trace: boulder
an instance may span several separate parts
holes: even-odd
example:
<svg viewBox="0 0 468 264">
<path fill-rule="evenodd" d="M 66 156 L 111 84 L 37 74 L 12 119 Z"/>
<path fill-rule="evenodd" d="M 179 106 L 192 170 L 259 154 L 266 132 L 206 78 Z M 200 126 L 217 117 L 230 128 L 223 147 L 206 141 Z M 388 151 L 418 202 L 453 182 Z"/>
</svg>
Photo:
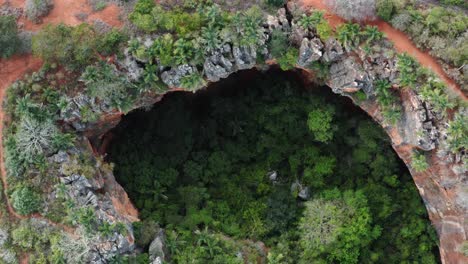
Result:
<svg viewBox="0 0 468 264">
<path fill-rule="evenodd" d="M 335 62 L 341 59 L 345 53 L 341 45 L 335 38 L 331 37 L 325 42 L 325 46 L 323 55 L 322 60 L 327 63 Z"/>
<path fill-rule="evenodd" d="M 349 92 L 356 92 L 362 89 L 367 95 L 372 95 L 373 89 L 372 82 L 367 72 L 365 72 L 360 63 L 358 63 L 354 57 L 348 57 L 344 59 L 332 64 L 330 68 L 330 78 L 328 84 L 332 89 L 334 93 L 343 94 Z"/>
<path fill-rule="evenodd" d="M 172 68 L 170 70 L 166 71 L 161 74 L 161 78 L 164 83 L 170 87 L 174 87 L 179 88 L 181 84 L 181 79 L 186 76 L 190 75 L 196 72 L 196 68 L 192 66 L 187 64 L 183 64 Z"/>
<path fill-rule="evenodd" d="M 204 65 L 204 72 L 208 80 L 214 82 L 219 81 L 220 79 L 228 77 L 234 70 L 234 66 L 232 62 L 228 59 L 220 52 L 216 52 L 216 53 L 206 58 Z"/>
<path fill-rule="evenodd" d="M 318 61 L 322 56 L 323 43 L 317 38 L 310 39 L 306 38 L 305 37 L 302 41 L 299 51 L 298 65 L 302 67 L 305 67 L 309 65 L 313 62 Z"/>
<path fill-rule="evenodd" d="M 254 47 L 246 46 L 234 46 L 233 51 L 233 55 L 236 65 L 237 70 L 241 70 L 250 69 L 254 67 L 256 63 L 257 53 L 256 54 L 256 49 Z"/>
</svg>

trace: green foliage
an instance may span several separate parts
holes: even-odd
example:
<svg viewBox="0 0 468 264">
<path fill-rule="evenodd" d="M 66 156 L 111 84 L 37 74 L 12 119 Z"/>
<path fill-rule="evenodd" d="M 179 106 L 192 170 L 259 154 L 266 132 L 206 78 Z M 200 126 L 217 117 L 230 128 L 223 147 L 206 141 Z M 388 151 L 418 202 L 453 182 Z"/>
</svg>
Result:
<svg viewBox="0 0 468 264">
<path fill-rule="evenodd" d="M 441 2 L 444 4 L 448 5 L 452 5 L 459 6 L 467 8 L 468 7 L 468 3 L 466 1 L 462 0 L 442 0 Z"/>
<path fill-rule="evenodd" d="M 394 9 L 394 6 L 392 0 L 377 0 L 376 5 L 377 15 L 382 19 L 389 22 L 392 17 Z"/>
<path fill-rule="evenodd" d="M 317 198 L 311 201 L 305 202 L 305 207 L 304 216 L 300 219 L 299 230 L 301 235 L 300 244 L 303 250 L 299 263 L 311 263 L 320 260 L 323 253 L 327 253 L 322 261 L 336 261 L 340 263 L 359 263 L 358 259 L 360 254 L 360 248 L 369 245 L 372 240 L 380 235 L 380 228 L 371 226 L 372 221 L 370 210 L 367 204 L 367 200 L 363 192 L 346 191 L 342 194 L 337 190 L 323 192 L 323 198 Z"/>
<path fill-rule="evenodd" d="M 13 192 L 11 196 L 13 208 L 21 215 L 28 215 L 36 212 L 40 210 L 42 203 L 40 195 L 34 191 L 30 187 L 24 186 L 18 186 Z"/>
<path fill-rule="evenodd" d="M 415 59 L 406 53 L 403 53 L 398 55 L 397 67 L 400 73 L 399 82 L 400 80 L 400 85 L 404 87 L 408 87 L 414 89 L 417 81 L 417 76 L 418 78 L 416 71 L 419 66 Z"/>
<path fill-rule="evenodd" d="M 128 110 L 132 103 L 131 89 L 133 86 L 123 75 L 118 72 L 114 65 L 108 64 L 102 61 L 96 65 L 87 66 L 81 77 L 82 81 L 85 83 L 87 92 L 91 97 L 95 97 L 101 100 L 108 102 L 110 106 L 118 109 L 124 112 Z"/>
<path fill-rule="evenodd" d="M 374 40 L 375 41 L 382 39 L 384 35 L 383 35 L 382 31 L 381 33 L 377 27 L 378 26 L 371 26 L 367 25 L 362 33 L 366 38 L 366 42 L 367 44 L 371 44 Z"/>
<path fill-rule="evenodd" d="M 430 50 L 431 54 L 441 59 L 447 63 L 458 67 L 462 66 L 466 61 L 468 57 L 467 46 L 467 37 L 465 33 L 468 25 L 468 19 L 464 12 L 438 6 L 424 9 L 415 9 L 408 5 L 406 9 L 400 12 L 392 18 L 391 22 L 393 26 L 407 33 L 419 48 Z"/>
<path fill-rule="evenodd" d="M 455 115 L 452 121 L 450 121 L 447 131 L 447 142 L 451 151 L 455 153 L 463 149 L 468 150 L 468 116 L 460 112 Z"/>
<path fill-rule="evenodd" d="M 191 91 L 195 91 L 206 85 L 206 82 L 201 74 L 197 72 L 196 72 L 181 78 L 181 88 L 183 88 Z"/>
<path fill-rule="evenodd" d="M 420 90 L 420 95 L 423 100 L 430 103 L 434 110 L 445 115 L 446 111 L 451 108 L 455 107 L 455 103 L 451 100 L 445 92 L 446 87 L 441 81 L 428 80 L 427 83 L 422 86 Z"/>
<path fill-rule="evenodd" d="M 288 39 L 287 34 L 282 31 L 283 30 L 276 29 L 272 31 L 271 38 L 271 39 L 269 43 L 269 48 L 270 52 L 274 59 L 275 58 L 280 58 L 288 48 L 290 45 Z"/>
<path fill-rule="evenodd" d="M 121 31 L 117 29 L 113 29 L 99 37 L 97 40 L 96 48 L 98 52 L 106 56 L 118 53 L 119 50 L 122 45 L 123 44 L 128 40 L 128 36 L 124 33 Z"/>
<path fill-rule="evenodd" d="M 89 65 L 96 56 L 95 52 L 97 44 L 97 35 L 92 27 L 86 23 L 75 27 L 60 24 L 56 26 L 48 25 L 41 30 L 38 34 L 33 37 L 33 41 L 32 48 L 35 55 L 40 57 L 48 63 L 56 62 L 74 69 Z"/>
<path fill-rule="evenodd" d="M 47 15 L 49 12 L 53 7 L 53 1 L 51 0 L 26 0 L 25 7 L 25 13 L 27 18 L 32 21 L 37 23 L 40 19 L 43 16 Z"/>
<path fill-rule="evenodd" d="M 298 21 L 298 25 L 304 29 L 305 30 L 309 30 L 313 28 L 317 27 L 318 24 L 324 21 L 324 12 L 322 11 L 314 11 L 309 15 L 303 14 L 301 18 Z"/>
<path fill-rule="evenodd" d="M 352 49 L 356 47 L 360 44 L 361 39 L 360 28 L 359 24 L 355 24 L 348 23 L 341 25 L 336 29 L 336 33 L 337 39 L 344 47 L 348 49 Z"/>
<path fill-rule="evenodd" d="M 316 30 L 318 35 L 322 41 L 325 41 L 332 36 L 333 36 L 333 30 L 328 21 L 324 20 L 323 21 L 318 24 L 317 23 Z"/>
<path fill-rule="evenodd" d="M 262 241 L 270 250 L 270 261 L 284 263 L 312 263 L 311 259 L 325 263 L 361 263 L 384 261 L 388 263 L 416 262 L 422 259 L 430 264 L 435 258 L 436 238 L 431 235 L 432 230 L 422 201 L 410 177 L 391 148 L 387 136 L 367 117 L 341 102 L 327 90 L 313 89 L 314 92 L 301 90 L 296 83 L 283 80 L 294 80 L 289 73 L 270 72 L 256 82 L 244 83 L 229 79 L 220 91 L 216 89 L 192 95 L 174 93 L 151 111 L 143 113 L 132 113 L 115 132 L 119 141 L 111 145 L 109 151 L 110 160 L 115 163 L 115 175 L 139 209 L 142 223 L 135 223 L 136 242 L 145 249 L 159 230 L 157 223 L 166 230 L 168 250 L 174 263 L 238 263 L 237 253 L 242 252 L 244 258 L 253 263 L 260 259 L 259 252 L 251 246 L 251 240 Z M 335 206 L 336 210 L 326 210 L 337 217 L 329 220 L 340 225 L 331 232 L 335 240 L 329 244 L 313 244 L 298 227 L 313 231 L 317 226 L 300 218 L 306 216 L 307 204 L 318 201 Z M 291 190 L 291 185 L 296 182 L 308 187 L 313 197 L 306 203 Z M 316 140 L 308 125 L 310 112 L 314 129 L 327 139 L 327 144 Z M 269 178 L 271 171 L 278 173 L 273 183 Z M 323 190 L 335 187 L 340 189 L 332 191 Z M 312 220 L 320 215 L 311 213 Z M 322 250 L 311 250 L 318 247 Z"/>
<path fill-rule="evenodd" d="M 422 153 L 414 153 L 412 157 L 412 160 L 411 165 L 416 172 L 422 172 L 427 170 L 429 166 L 426 160 L 426 156 Z"/>
<path fill-rule="evenodd" d="M 54 143 L 55 143 L 59 136 L 57 127 L 53 123 L 51 120 L 40 121 L 33 118 L 27 117 L 23 117 L 20 121 L 16 135 L 16 147 L 22 151 L 21 155 L 24 160 L 30 163 L 32 163 L 38 156 L 43 155 L 48 151 L 53 150 Z"/>
<path fill-rule="evenodd" d="M 299 54 L 299 50 L 298 49 L 293 47 L 289 47 L 286 51 L 285 53 L 283 50 L 283 54 L 281 57 L 277 58 L 277 61 L 280 67 L 283 71 L 285 71 L 293 69 L 296 65 Z"/>
<path fill-rule="evenodd" d="M 15 18 L 12 16 L 0 16 L 0 58 L 7 58 L 11 56 L 16 53 L 20 44 L 20 40 L 18 36 L 18 32 Z"/>
<path fill-rule="evenodd" d="M 333 120 L 334 112 L 334 108 L 329 108 L 327 109 L 319 109 L 312 111 L 308 114 L 307 125 L 312 134 L 314 135 L 314 139 L 320 142 L 324 142 L 325 143 L 329 141 L 333 138 L 333 133 L 334 129 L 332 121 Z"/>
</svg>

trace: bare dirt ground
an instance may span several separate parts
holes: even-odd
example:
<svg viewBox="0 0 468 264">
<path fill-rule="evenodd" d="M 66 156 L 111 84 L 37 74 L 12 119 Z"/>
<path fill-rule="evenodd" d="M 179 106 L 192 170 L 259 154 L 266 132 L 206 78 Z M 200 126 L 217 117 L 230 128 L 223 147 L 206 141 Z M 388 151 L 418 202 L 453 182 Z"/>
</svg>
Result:
<svg viewBox="0 0 468 264">
<path fill-rule="evenodd" d="M 440 79 L 444 81 L 449 88 L 451 92 L 467 101 L 466 96 L 454 80 L 451 79 L 443 70 L 440 64 L 428 52 L 424 52 L 418 49 L 412 41 L 402 32 L 394 28 L 389 24 L 381 20 L 372 21 L 366 22 L 366 24 L 377 26 L 381 32 L 383 32 L 389 40 L 393 42 L 397 51 L 402 53 L 405 52 L 414 57 L 422 65 L 432 70 Z M 332 26 L 335 27 L 345 22 L 344 20 L 331 12 L 329 8 L 324 2 L 323 0 L 301 0 L 300 3 L 305 6 L 326 11 L 325 18 L 329 21 Z"/>
<path fill-rule="evenodd" d="M 37 31 L 45 25 L 48 24 L 57 24 L 62 23 L 73 26 L 85 22 L 91 23 L 95 20 L 100 20 L 114 27 L 122 27 L 123 22 L 119 20 L 119 15 L 120 11 L 119 7 L 114 4 L 108 4 L 102 11 L 93 12 L 92 8 L 88 5 L 87 0 L 54 0 L 54 7 L 47 16 L 43 18 L 40 24 L 36 24 L 26 19 L 24 15 L 20 18 L 18 22 L 23 24 L 23 29 L 29 31 Z M 25 4 L 25 0 L 0 0 L 0 5 L 8 1 L 12 7 L 24 8 Z M 78 18 L 80 14 L 86 17 L 83 21 Z"/>
</svg>

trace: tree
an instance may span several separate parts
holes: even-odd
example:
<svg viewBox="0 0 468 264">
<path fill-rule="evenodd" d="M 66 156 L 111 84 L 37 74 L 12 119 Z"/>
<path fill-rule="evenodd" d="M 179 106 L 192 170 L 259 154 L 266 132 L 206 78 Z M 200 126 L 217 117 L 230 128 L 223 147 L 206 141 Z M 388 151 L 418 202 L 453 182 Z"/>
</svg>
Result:
<svg viewBox="0 0 468 264">
<path fill-rule="evenodd" d="M 21 186 L 17 188 L 11 195 L 13 208 L 21 215 L 28 215 L 36 212 L 40 210 L 42 203 L 40 195 L 27 186 Z"/>
<path fill-rule="evenodd" d="M 213 52 L 214 51 L 218 49 L 221 45 L 221 39 L 219 35 L 219 30 L 213 26 L 210 26 L 202 28 L 200 41 L 206 52 L 207 53 Z"/>
<path fill-rule="evenodd" d="M 301 18 L 299 19 L 298 24 L 301 27 L 305 30 L 308 30 L 317 27 L 317 25 L 323 21 L 324 19 L 324 12 L 322 11 L 314 11 L 309 15 L 303 14 Z"/>
<path fill-rule="evenodd" d="M 363 35 L 367 38 L 366 41 L 367 44 L 371 44 L 374 40 L 375 41 L 382 39 L 383 35 L 383 33 L 378 30 L 377 26 L 371 26 L 367 25 L 364 30 Z"/>
<path fill-rule="evenodd" d="M 287 49 L 286 53 L 283 53 L 283 55 L 277 59 L 277 61 L 280 67 L 283 71 L 291 70 L 292 69 L 296 66 L 298 57 L 299 55 L 299 50 L 296 48 L 291 47 Z"/>
<path fill-rule="evenodd" d="M 353 48 L 354 48 L 360 44 L 360 26 L 357 24 L 352 24 L 348 23 L 338 27 L 336 31 L 338 41 L 346 48 L 349 50 Z"/>
<path fill-rule="evenodd" d="M 287 35 L 282 30 L 278 29 L 274 29 L 271 35 L 271 39 L 268 45 L 270 50 L 271 55 L 275 58 L 280 58 L 284 53 L 284 51 L 288 49 L 289 43 Z"/>
<path fill-rule="evenodd" d="M 309 112 L 307 121 L 307 125 L 310 131 L 314 136 L 315 140 L 325 143 L 331 140 L 333 136 L 335 128 L 332 123 L 333 118 L 334 114 L 334 110 L 332 108 L 324 109 L 317 109 Z"/>
<path fill-rule="evenodd" d="M 16 21 L 13 16 L 0 16 L 0 58 L 7 58 L 11 56 L 18 51 L 18 47 L 20 46 L 20 40 L 18 36 Z"/>
</svg>

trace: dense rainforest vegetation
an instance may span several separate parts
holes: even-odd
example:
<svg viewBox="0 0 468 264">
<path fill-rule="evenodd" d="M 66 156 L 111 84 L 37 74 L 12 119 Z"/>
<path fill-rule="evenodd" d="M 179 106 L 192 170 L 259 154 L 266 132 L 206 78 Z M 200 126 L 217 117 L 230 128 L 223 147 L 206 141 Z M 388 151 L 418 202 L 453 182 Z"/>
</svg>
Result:
<svg viewBox="0 0 468 264">
<path fill-rule="evenodd" d="M 114 162 L 116 176 L 140 211 L 141 222 L 135 224 L 136 243 L 144 249 L 154 237 L 158 225 L 165 228 L 168 248 L 172 263 L 243 263 L 242 259 L 254 264 L 262 255 L 267 254 L 268 263 L 438 263 L 437 239 L 417 190 L 408 171 L 393 151 L 383 130 L 346 99 L 335 97 L 328 89 L 319 87 L 306 91 L 292 73 L 270 72 L 263 74 L 252 72 L 241 72 L 204 91 L 195 94 L 180 92 L 170 94 L 149 111 L 139 110 L 126 116 L 121 124 L 112 131 L 114 138 L 108 150 L 110 161 Z"/>
</svg>

